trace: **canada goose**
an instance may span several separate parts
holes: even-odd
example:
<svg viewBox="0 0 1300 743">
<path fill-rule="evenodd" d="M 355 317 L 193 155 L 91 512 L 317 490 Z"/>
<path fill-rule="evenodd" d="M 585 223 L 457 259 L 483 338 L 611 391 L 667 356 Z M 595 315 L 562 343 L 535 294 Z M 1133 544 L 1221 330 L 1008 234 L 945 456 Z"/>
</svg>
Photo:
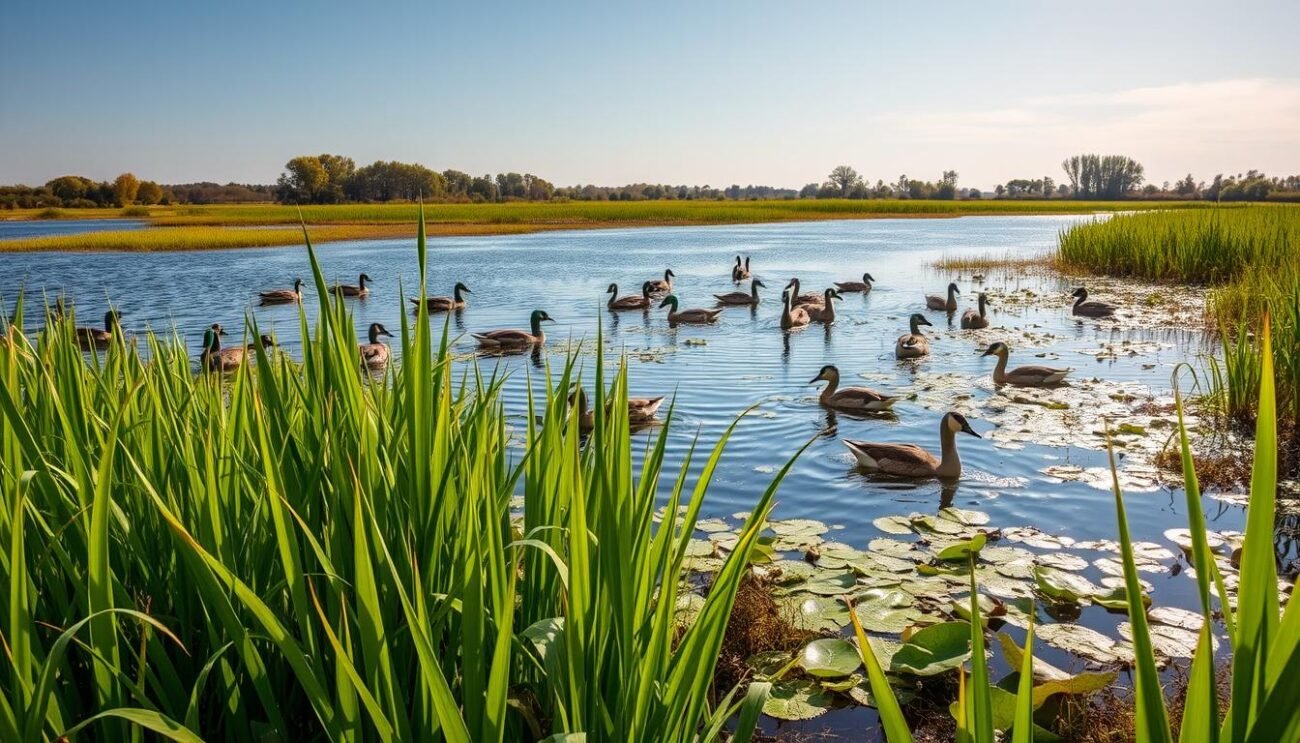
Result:
<svg viewBox="0 0 1300 743">
<path fill-rule="evenodd" d="M 120 321 L 122 314 L 115 310 L 108 310 L 104 316 L 104 328 L 86 327 L 86 326 L 74 328 L 79 346 L 85 350 L 101 349 L 109 346 L 112 340 L 114 331 L 121 332 Z"/>
<path fill-rule="evenodd" d="M 542 321 L 555 322 L 546 312 L 539 309 L 532 312 L 530 316 L 530 322 L 531 332 L 518 329 L 503 329 L 490 331 L 480 334 L 472 334 L 482 349 L 489 350 L 517 349 L 543 345 L 545 341 L 545 335 L 541 328 Z"/>
<path fill-rule="evenodd" d="M 783 308 L 779 326 L 784 330 L 807 326 L 810 320 L 807 310 L 802 307 L 796 307 L 792 305 L 792 290 L 788 288 L 783 291 Z"/>
<path fill-rule="evenodd" d="M 633 295 L 618 297 L 618 289 L 617 284 L 611 283 L 606 291 L 610 296 L 607 304 L 608 310 L 624 310 L 647 309 L 651 306 L 650 289 L 650 282 L 643 282 L 641 296 Z"/>
<path fill-rule="evenodd" d="M 824 406 L 850 412 L 876 412 L 888 410 L 902 397 L 887 395 L 867 387 L 839 387 L 840 375 L 838 368 L 833 365 L 827 365 L 822 367 L 818 375 L 808 382 L 812 384 L 821 381 L 827 381 L 827 385 L 820 393 L 819 402 Z"/>
<path fill-rule="evenodd" d="M 453 296 L 434 296 L 425 298 L 425 307 L 428 312 L 439 312 L 464 309 L 467 305 L 467 300 L 462 295 L 473 292 L 464 284 L 459 282 L 454 285 Z M 418 311 L 420 300 L 416 298 L 410 298 L 409 301 L 416 306 L 414 311 Z"/>
<path fill-rule="evenodd" d="M 841 292 L 858 293 L 866 293 L 872 291 L 874 279 L 869 273 L 864 273 L 861 281 L 833 282 Z"/>
<path fill-rule="evenodd" d="M 1087 300 L 1088 292 L 1086 288 L 1080 287 L 1073 291 L 1072 296 L 1077 298 L 1072 311 L 1074 315 L 1090 317 L 1111 317 L 1117 308 L 1113 305 L 1105 302 Z"/>
<path fill-rule="evenodd" d="M 897 340 L 895 348 L 896 358 L 901 359 L 918 358 L 929 354 L 929 348 L 928 339 L 920 333 L 919 325 L 933 326 L 922 314 L 916 313 L 910 317 L 909 325 L 910 329 L 908 334 L 901 335 Z"/>
<path fill-rule="evenodd" d="M 1018 386 L 1040 387 L 1058 384 L 1073 370 L 1037 365 L 1020 366 L 1010 370 L 1006 369 L 1009 360 L 1010 348 L 1004 342 L 994 342 L 980 356 L 997 356 L 998 360 L 993 373 L 994 384 L 1008 384 Z"/>
<path fill-rule="evenodd" d="M 659 306 L 660 308 L 669 307 L 667 318 L 670 324 L 710 324 L 716 321 L 723 310 L 721 308 L 713 309 L 694 308 L 682 310 L 678 310 L 679 300 L 675 295 L 670 294 L 663 299 Z"/>
<path fill-rule="evenodd" d="M 926 295 L 926 305 L 928 309 L 939 310 L 944 310 L 951 313 L 957 309 L 957 297 L 960 293 L 956 283 L 950 283 L 948 287 L 946 300 L 943 296 L 937 295 Z"/>
<path fill-rule="evenodd" d="M 649 282 L 651 293 L 655 293 L 659 294 L 672 292 L 673 287 L 673 280 L 675 273 L 670 269 L 665 271 L 663 280 L 656 280 Z"/>
<path fill-rule="evenodd" d="M 736 255 L 736 265 L 732 269 L 732 280 L 736 282 L 742 281 L 745 279 L 750 278 L 751 274 L 749 266 L 749 257 L 745 258 L 743 263 L 740 255 Z"/>
<path fill-rule="evenodd" d="M 758 290 L 759 287 L 765 287 L 765 285 L 761 280 L 753 279 L 751 285 L 751 291 L 748 293 L 740 291 L 736 291 L 724 294 L 716 294 L 714 295 L 719 303 L 729 305 L 746 305 L 751 306 L 758 305 L 760 301 Z"/>
<path fill-rule="evenodd" d="M 263 292 L 259 292 L 260 301 L 260 305 L 267 305 L 282 304 L 300 302 L 302 298 L 302 293 L 301 288 L 304 283 L 302 279 L 295 279 L 293 289 L 282 289 Z"/>
<path fill-rule="evenodd" d="M 800 293 L 801 281 L 796 277 L 790 280 L 786 288 L 791 290 L 792 302 L 793 306 L 799 306 L 813 304 L 822 304 L 824 300 L 823 295 L 818 293 Z"/>
<path fill-rule="evenodd" d="M 842 295 L 835 289 L 829 288 L 824 291 L 824 302 L 820 305 L 808 305 L 805 309 L 807 310 L 810 320 L 827 324 L 833 323 L 835 317 L 835 312 L 833 304 L 833 300 L 838 299 L 842 299 Z"/>
<path fill-rule="evenodd" d="M 961 329 L 983 329 L 989 327 L 989 321 L 986 314 L 986 295 L 983 291 L 978 294 L 978 310 L 972 308 L 968 309 L 963 313 L 960 324 Z"/>
<path fill-rule="evenodd" d="M 979 438 L 983 438 L 972 429 L 964 416 L 956 412 L 948 412 L 942 418 L 940 424 L 941 457 L 937 458 L 917 445 L 867 442 L 848 440 L 843 442 L 856 458 L 859 465 L 864 468 L 902 477 L 955 479 L 961 477 L 962 467 L 955 439 L 956 433 L 962 432 Z"/>
<path fill-rule="evenodd" d="M 208 371 L 227 373 L 237 370 L 247 359 L 259 344 L 264 348 L 271 348 L 277 345 L 270 335 L 261 335 L 255 343 L 228 348 L 222 348 L 220 338 L 228 335 L 219 323 L 214 323 L 204 332 L 203 349 L 199 358 L 201 366 Z"/>
<path fill-rule="evenodd" d="M 360 273 L 358 285 L 337 284 L 331 287 L 331 291 L 346 297 L 357 297 L 359 298 L 368 296 L 369 290 L 367 283 L 373 281 L 366 273 Z"/>
<path fill-rule="evenodd" d="M 370 368 L 382 368 L 387 364 L 391 355 L 391 351 L 388 345 L 379 341 L 381 335 L 390 338 L 394 336 L 380 323 L 371 323 L 368 330 L 368 343 L 359 345 L 359 352 L 363 364 Z"/>
</svg>

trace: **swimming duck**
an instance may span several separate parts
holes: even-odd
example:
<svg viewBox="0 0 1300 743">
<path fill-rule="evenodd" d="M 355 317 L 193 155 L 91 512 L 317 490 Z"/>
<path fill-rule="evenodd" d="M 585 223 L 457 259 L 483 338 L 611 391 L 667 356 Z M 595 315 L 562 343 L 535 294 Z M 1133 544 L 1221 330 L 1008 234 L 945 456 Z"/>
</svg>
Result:
<svg viewBox="0 0 1300 743">
<path fill-rule="evenodd" d="M 379 341 L 380 336 L 389 337 L 395 337 L 381 323 L 371 323 L 368 329 L 368 343 L 359 345 L 358 349 L 363 364 L 371 369 L 384 367 L 388 362 L 391 355 L 391 350 L 388 345 Z"/>
<path fill-rule="evenodd" d="M 710 324 L 716 321 L 722 312 L 722 308 L 713 309 L 693 308 L 678 311 L 679 301 L 675 295 L 670 294 L 664 298 L 659 307 L 669 307 L 667 317 L 670 324 Z"/>
<path fill-rule="evenodd" d="M 736 291 L 723 294 L 716 294 L 714 295 L 719 303 L 729 305 L 741 305 L 754 306 L 759 304 L 760 300 L 758 290 L 759 287 L 765 287 L 765 285 L 761 280 L 753 279 L 751 285 L 751 292 Z"/>
<path fill-rule="evenodd" d="M 1077 299 L 1073 306 L 1073 314 L 1078 316 L 1095 317 L 1108 317 L 1113 315 L 1116 309 L 1114 305 L 1098 301 L 1088 301 L 1088 291 L 1083 287 L 1079 287 L 1071 295 Z"/>
<path fill-rule="evenodd" d="M 545 341 L 545 335 L 541 328 L 541 322 L 555 322 L 545 311 L 539 309 L 532 312 L 530 316 L 530 322 L 531 332 L 518 329 L 503 329 L 490 331 L 480 334 L 472 334 L 482 349 L 492 350 L 518 349 L 543 345 Z"/>
<path fill-rule="evenodd" d="M 910 331 L 897 339 L 895 348 L 896 358 L 901 359 L 916 358 L 928 355 L 929 351 L 928 339 L 920 333 L 920 325 L 933 326 L 922 314 L 916 313 L 911 316 L 909 321 Z"/>
<path fill-rule="evenodd" d="M 204 332 L 203 349 L 199 358 L 201 366 L 206 370 L 225 373 L 234 371 L 244 364 L 251 353 L 255 352 L 256 346 L 260 344 L 264 348 L 271 348 L 277 345 L 271 336 L 264 334 L 260 336 L 257 342 L 229 348 L 222 348 L 220 338 L 227 335 L 220 323 L 214 323 Z"/>
<path fill-rule="evenodd" d="M 807 305 L 805 309 L 807 310 L 810 320 L 827 324 L 833 323 L 835 316 L 835 312 L 833 304 L 833 300 L 838 299 L 842 299 L 842 295 L 835 289 L 829 288 L 824 291 L 824 300 L 822 304 L 818 305 Z"/>
<path fill-rule="evenodd" d="M 872 291 L 874 279 L 869 273 L 864 273 L 861 281 L 834 282 L 836 286 L 841 292 L 860 293 L 866 293 Z"/>
<path fill-rule="evenodd" d="M 675 275 L 671 268 L 665 271 L 663 280 L 656 280 L 648 282 L 652 293 L 662 294 L 671 292 L 673 288 L 673 279 Z"/>
<path fill-rule="evenodd" d="M 1020 366 L 1009 371 L 1005 368 L 1008 364 L 1010 350 L 1006 343 L 994 342 L 981 356 L 996 356 L 998 360 L 993 373 L 994 384 L 1005 384 L 1034 387 L 1048 386 L 1060 383 L 1073 370 L 1037 365 Z"/>
<path fill-rule="evenodd" d="M 260 301 L 260 305 L 269 305 L 301 302 L 302 298 L 302 292 L 301 288 L 304 283 L 302 279 L 295 279 L 293 289 L 282 289 L 263 292 L 259 292 Z"/>
<path fill-rule="evenodd" d="M 963 314 L 960 323 L 961 329 L 983 329 L 989 327 L 989 321 L 986 314 L 986 295 L 983 291 L 978 294 L 978 310 L 971 308 L 966 310 Z"/>
<path fill-rule="evenodd" d="M 359 298 L 368 296 L 369 290 L 366 283 L 372 280 L 366 273 L 361 273 L 359 277 L 359 281 L 357 285 L 337 284 L 331 287 L 331 291 L 346 297 L 357 297 Z"/>
<path fill-rule="evenodd" d="M 736 282 L 742 281 L 745 279 L 750 278 L 751 274 L 749 266 L 749 257 L 745 258 L 743 263 L 740 255 L 736 255 L 736 265 L 732 269 L 732 280 Z"/>
<path fill-rule="evenodd" d="M 956 297 L 960 294 L 958 287 L 956 283 L 950 283 L 948 287 L 946 300 L 943 296 L 937 295 L 926 295 L 926 305 L 928 309 L 939 310 L 944 310 L 948 312 L 955 312 L 958 306 Z"/>
<path fill-rule="evenodd" d="M 662 396 L 653 398 L 627 398 L 628 421 L 632 425 L 645 424 L 653 420 L 664 399 Z M 584 388 L 578 387 L 576 391 L 576 404 L 579 422 L 579 429 L 585 432 L 593 430 L 595 426 L 594 412 L 590 409 Z M 573 396 L 570 396 L 570 403 L 574 402 Z"/>
<path fill-rule="evenodd" d="M 623 310 L 648 309 L 651 304 L 651 295 L 650 282 L 643 282 L 641 296 L 633 295 L 618 297 L 618 289 L 617 284 L 611 283 L 606 291 L 610 296 L 607 304 L 608 310 Z"/>
<path fill-rule="evenodd" d="M 838 368 L 833 365 L 827 365 L 822 367 L 818 375 L 808 382 L 812 384 L 821 381 L 827 381 L 827 386 L 820 392 L 819 401 L 824 406 L 850 412 L 876 412 L 888 410 L 902 397 L 887 395 L 867 387 L 839 387 L 840 375 Z"/>
<path fill-rule="evenodd" d="M 439 312 L 464 309 L 467 305 L 467 300 L 462 295 L 473 292 L 464 284 L 459 282 L 454 285 L 453 296 L 434 296 L 425 298 L 425 307 L 428 312 Z M 410 298 L 409 301 L 416 306 L 418 312 L 419 298 Z"/>
<path fill-rule="evenodd" d="M 82 349 L 87 350 L 107 348 L 111 342 L 115 331 L 121 332 L 120 321 L 122 314 L 115 310 L 108 310 L 104 316 L 104 328 L 86 327 L 76 327 L 75 331 L 78 343 Z"/>
<path fill-rule="evenodd" d="M 801 281 L 796 277 L 791 279 L 786 288 L 791 290 L 792 302 L 794 306 L 811 305 L 819 305 L 824 302 L 824 298 L 822 294 L 816 293 L 800 293 Z"/>
<path fill-rule="evenodd" d="M 955 479 L 961 477 L 962 467 L 954 435 L 959 432 L 983 438 L 971 428 L 964 415 L 956 412 L 948 412 L 942 418 L 940 424 L 941 457 L 937 458 L 927 451 L 913 444 L 878 443 L 849 440 L 843 442 L 863 468 L 903 477 Z"/>
<path fill-rule="evenodd" d="M 810 319 L 807 310 L 802 307 L 796 307 L 792 305 L 792 291 L 787 288 L 783 293 L 783 309 L 780 321 L 780 327 L 784 330 L 789 330 L 794 328 L 808 326 Z"/>
</svg>

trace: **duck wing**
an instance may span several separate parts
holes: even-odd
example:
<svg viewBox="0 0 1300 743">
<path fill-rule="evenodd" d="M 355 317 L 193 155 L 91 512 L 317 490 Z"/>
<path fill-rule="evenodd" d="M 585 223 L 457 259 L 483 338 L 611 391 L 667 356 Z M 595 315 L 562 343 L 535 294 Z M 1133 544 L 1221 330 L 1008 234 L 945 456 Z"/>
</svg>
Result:
<svg viewBox="0 0 1300 743">
<path fill-rule="evenodd" d="M 903 474 L 909 471 L 915 471 L 919 474 L 931 473 L 939 464 L 939 459 L 921 447 L 911 444 L 878 443 L 849 440 L 844 440 L 844 444 L 850 449 L 864 466 L 873 467 L 867 460 L 875 463 L 874 468 Z"/>
</svg>

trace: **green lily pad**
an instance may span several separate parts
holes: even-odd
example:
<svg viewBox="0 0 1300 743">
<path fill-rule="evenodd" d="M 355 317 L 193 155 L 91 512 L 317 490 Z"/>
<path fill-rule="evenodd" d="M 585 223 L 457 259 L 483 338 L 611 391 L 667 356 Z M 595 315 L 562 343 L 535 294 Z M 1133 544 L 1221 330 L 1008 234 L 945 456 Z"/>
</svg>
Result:
<svg viewBox="0 0 1300 743">
<path fill-rule="evenodd" d="M 1005 603 L 995 598 L 982 594 L 977 594 L 977 602 L 979 606 L 982 621 L 986 623 L 990 619 L 995 619 L 1005 616 L 1008 610 Z M 966 622 L 971 622 L 970 603 L 970 597 L 967 595 L 954 598 L 950 606 L 949 612 Z"/>
<path fill-rule="evenodd" d="M 756 566 L 753 571 L 760 576 L 772 579 L 780 583 L 787 584 L 807 580 L 815 574 L 816 569 L 813 565 L 801 560 L 779 560 L 760 566 Z"/>
<path fill-rule="evenodd" d="M 713 518 L 697 521 L 696 525 L 696 529 L 707 533 L 726 532 L 731 528 L 723 519 Z"/>
<path fill-rule="evenodd" d="M 860 559 L 850 563 L 850 567 L 862 574 L 874 573 L 882 571 L 893 573 L 909 573 L 915 570 L 917 564 L 913 561 L 884 554 L 864 554 Z"/>
<path fill-rule="evenodd" d="M 1003 731 L 1010 729 L 1015 720 L 1016 704 L 1016 694 L 996 686 L 990 686 L 989 688 L 992 705 L 993 721 L 993 729 Z M 955 720 L 959 712 L 958 701 L 952 701 L 948 707 Z"/>
<path fill-rule="evenodd" d="M 715 555 L 715 546 L 710 540 L 704 539 L 691 539 L 687 544 L 685 552 L 686 557 L 708 557 Z"/>
<path fill-rule="evenodd" d="M 909 638 L 892 658 L 889 670 L 921 676 L 930 676 L 954 670 L 970 657 L 970 625 L 965 622 L 945 622 L 920 629 Z"/>
<path fill-rule="evenodd" d="M 754 670 L 757 675 L 767 678 L 777 673 L 791 661 L 792 657 L 790 653 L 785 651 L 764 651 L 748 657 L 745 662 L 747 666 Z"/>
<path fill-rule="evenodd" d="M 703 557 L 691 557 L 683 561 L 683 568 L 689 572 L 702 573 L 715 573 L 720 571 L 726 562 L 721 558 L 709 556 Z"/>
<path fill-rule="evenodd" d="M 855 647 L 845 640 L 837 638 L 823 638 L 808 643 L 801 652 L 798 665 L 809 675 L 819 678 L 840 678 L 847 677 L 861 667 L 861 660 Z"/>
<path fill-rule="evenodd" d="M 1048 681 L 1035 686 L 1033 690 L 1034 707 L 1038 708 L 1044 704 L 1048 698 L 1056 694 L 1075 695 L 1083 695 L 1102 690 L 1112 684 L 1118 676 L 1117 672 L 1109 671 L 1107 672 L 1085 672 L 1062 679 Z M 1039 663 L 1035 658 L 1035 664 Z"/>
<path fill-rule="evenodd" d="M 940 561 L 965 561 L 973 554 L 977 555 L 985 545 L 988 537 L 981 533 L 968 540 L 950 545 L 939 551 L 937 556 Z"/>
<path fill-rule="evenodd" d="M 920 532 L 954 535 L 963 535 L 966 531 L 966 527 L 954 521 L 917 513 L 913 513 L 909 517 L 914 529 Z"/>
<path fill-rule="evenodd" d="M 1061 570 L 1075 572 L 1085 570 L 1088 566 L 1088 562 L 1082 558 L 1072 554 L 1063 552 L 1056 552 L 1037 556 L 1036 560 L 1037 564 Z"/>
<path fill-rule="evenodd" d="M 835 702 L 832 693 L 825 690 L 816 682 L 804 679 L 780 681 L 774 684 L 763 707 L 764 713 L 777 719 L 792 721 L 813 719 L 827 712 Z"/>
<path fill-rule="evenodd" d="M 1102 591 L 1095 584 L 1083 577 L 1074 573 L 1043 566 L 1038 566 L 1035 571 L 1037 586 L 1042 593 L 1056 600 L 1078 603 Z"/>
<path fill-rule="evenodd" d="M 981 557 L 984 561 L 997 564 L 1025 561 L 1033 562 L 1036 557 L 1035 553 L 1025 549 L 1016 547 L 992 546 L 986 546 L 981 552 Z"/>
<path fill-rule="evenodd" d="M 867 547 L 867 552 L 874 557 L 881 555 L 905 559 L 912 559 L 917 552 L 915 543 L 882 537 L 871 540 Z M 909 528 L 908 534 L 912 533 Z"/>
<path fill-rule="evenodd" d="M 887 533 L 899 535 L 910 534 L 914 533 L 910 519 L 900 516 L 879 517 L 872 522 L 875 527 Z"/>
<path fill-rule="evenodd" d="M 1047 534 L 1033 527 L 1013 527 L 1002 530 L 1002 536 L 1007 539 L 1043 549 L 1050 549 L 1057 550 L 1067 548 L 1074 544 L 1074 540 L 1068 537 Z"/>
<path fill-rule="evenodd" d="M 989 523 L 990 519 L 989 515 L 983 512 L 952 507 L 946 507 L 939 511 L 939 516 L 965 526 L 977 526 Z"/>
<path fill-rule="evenodd" d="M 856 577 L 852 572 L 832 573 L 818 572 L 809 580 L 776 587 L 772 593 L 779 595 L 788 595 L 794 593 L 809 593 L 828 596 L 835 596 L 847 593 L 856 586 Z"/>
<path fill-rule="evenodd" d="M 779 536 L 792 536 L 796 535 L 805 536 L 811 535 L 816 536 L 826 533 L 829 529 L 827 525 L 818 521 L 807 519 L 789 519 L 787 520 L 773 521 L 768 523 L 768 527 Z"/>
<path fill-rule="evenodd" d="M 810 534 L 793 534 L 789 535 L 779 535 L 772 541 L 772 548 L 778 552 L 803 551 L 816 547 L 824 541 L 820 535 Z"/>
<path fill-rule="evenodd" d="M 728 551 L 734 550 L 739 541 L 739 535 L 734 532 L 725 531 L 710 533 L 708 536 L 709 541 L 716 545 L 718 549 Z"/>
<path fill-rule="evenodd" d="M 798 628 L 815 632 L 837 632 L 850 623 L 848 607 L 838 598 L 803 594 L 778 599 L 778 606 L 789 615 L 792 623 Z"/>
<path fill-rule="evenodd" d="M 1065 650 L 1081 657 L 1105 664 L 1131 661 L 1132 655 L 1131 650 L 1112 639 L 1092 629 L 1075 624 L 1063 623 L 1059 624 L 1047 624 L 1036 628 L 1036 636 L 1052 646 Z"/>
<path fill-rule="evenodd" d="M 1107 609 L 1128 611 L 1128 593 L 1126 587 L 1119 586 L 1094 594 L 1090 597 L 1093 602 Z M 1151 598 L 1143 592 L 1141 599 L 1144 606 L 1150 606 Z"/>
<path fill-rule="evenodd" d="M 821 686 L 826 690 L 839 693 L 848 693 L 855 687 L 862 683 L 865 679 L 862 674 L 855 673 L 847 677 L 840 679 L 825 679 L 821 680 Z"/>
<path fill-rule="evenodd" d="M 993 566 L 995 571 L 999 574 L 1008 578 L 1020 580 L 1034 580 L 1036 564 L 1032 558 L 1026 560 L 1022 559 L 996 564 Z"/>
<path fill-rule="evenodd" d="M 860 683 L 848 690 L 849 697 L 859 704 L 873 708 L 877 707 L 876 701 L 872 693 L 868 679 L 863 679 Z M 916 693 L 914 688 L 901 686 L 891 682 L 892 691 L 896 701 L 901 705 L 906 705 L 915 699 Z M 883 667 L 885 663 L 882 659 L 881 663 Z"/>
</svg>

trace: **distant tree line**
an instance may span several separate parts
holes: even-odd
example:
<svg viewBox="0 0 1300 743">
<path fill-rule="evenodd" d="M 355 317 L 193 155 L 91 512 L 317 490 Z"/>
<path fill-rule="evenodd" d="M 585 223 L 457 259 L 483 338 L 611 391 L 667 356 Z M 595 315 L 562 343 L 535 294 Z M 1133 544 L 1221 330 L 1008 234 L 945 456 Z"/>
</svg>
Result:
<svg viewBox="0 0 1300 743">
<path fill-rule="evenodd" d="M 208 182 L 166 185 L 149 180 L 141 180 L 131 173 L 123 173 L 113 181 L 97 181 L 81 176 L 60 176 L 39 187 L 20 185 L 0 186 L 0 209 L 55 208 L 103 208 L 179 204 L 202 204 L 268 202 L 273 199 L 273 187 L 230 183 L 224 185 Z"/>
<path fill-rule="evenodd" d="M 440 173 L 420 164 L 380 161 L 358 168 L 350 157 L 327 154 L 295 157 L 288 162 L 275 187 L 276 199 L 284 203 L 322 203 L 408 201 L 422 198 L 432 201 L 494 202 L 514 200 L 550 200 L 557 189 L 549 182 L 532 174 L 509 173 L 476 176 L 450 169 Z"/>
</svg>

